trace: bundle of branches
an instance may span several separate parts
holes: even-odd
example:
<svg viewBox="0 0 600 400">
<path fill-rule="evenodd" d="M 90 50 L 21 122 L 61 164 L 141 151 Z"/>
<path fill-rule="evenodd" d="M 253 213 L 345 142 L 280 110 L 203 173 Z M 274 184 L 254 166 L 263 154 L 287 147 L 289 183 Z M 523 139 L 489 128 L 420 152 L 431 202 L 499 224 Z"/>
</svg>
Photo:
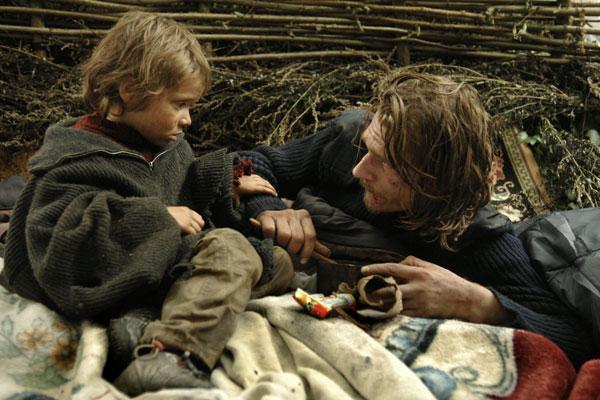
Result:
<svg viewBox="0 0 600 400">
<path fill-rule="evenodd" d="M 376 82 L 395 68 L 393 64 L 380 59 L 350 61 L 321 61 L 265 63 L 219 64 L 213 66 L 214 84 L 207 96 L 193 111 L 194 124 L 186 134 L 198 154 L 221 147 L 227 147 L 233 150 L 251 147 L 258 143 L 280 144 L 290 139 L 313 133 L 343 109 L 350 107 L 368 107 Z M 468 82 L 479 90 L 488 110 L 499 122 L 499 129 L 515 125 L 526 133 L 554 197 L 559 199 L 558 207 L 577 206 L 597 206 L 600 174 L 599 148 L 588 134 L 600 125 L 599 100 L 600 66 L 592 63 L 563 66 L 551 66 L 543 62 L 526 64 L 510 62 L 493 64 L 449 65 L 435 61 L 401 68 L 446 75 L 455 80 Z M 79 47 L 61 47 L 61 57 L 70 59 L 69 63 L 55 63 L 36 55 L 28 48 L 0 46 L 0 101 L 3 110 L 0 114 L 0 149 L 14 153 L 23 147 L 39 147 L 47 125 L 70 116 L 78 116 L 88 111 L 82 103 L 78 75 L 73 66 L 87 53 Z"/>
<path fill-rule="evenodd" d="M 544 117 L 540 118 L 539 143 L 535 145 L 537 158 L 554 197 L 558 202 L 557 206 L 561 209 L 569 208 L 600 207 L 600 143 L 596 140 L 586 136 L 574 135 L 570 132 L 558 127 L 549 120 Z"/>
<path fill-rule="evenodd" d="M 258 59 L 341 57 L 396 55 L 406 61 L 408 50 L 419 54 L 479 57 L 505 60 L 542 58 L 550 62 L 564 63 L 576 59 L 591 61 L 600 58 L 600 47 L 585 40 L 585 34 L 599 34 L 600 29 L 585 26 L 588 19 L 600 15 L 600 3 L 584 3 L 572 7 L 570 0 L 530 0 L 526 2 L 503 0 L 486 1 L 466 0 L 454 2 L 441 0 L 405 1 L 400 5 L 396 1 L 304 0 L 265 1 L 257 0 L 117 0 L 107 1 L 85 0 L 58 0 L 41 3 L 14 0 L 10 6 L 0 6 L 0 33 L 5 37 L 26 39 L 41 44 L 50 36 L 69 41 L 96 41 L 122 13 L 131 10 L 144 10 L 157 12 L 187 23 L 200 40 L 211 43 L 214 50 L 213 60 L 218 62 Z M 238 45 L 247 42 L 269 44 L 270 52 L 254 54 L 251 47 Z"/>
<path fill-rule="evenodd" d="M 246 148 L 260 142 L 271 145 L 283 144 L 291 138 L 300 137 L 316 131 L 341 110 L 351 107 L 364 106 L 371 98 L 372 86 L 389 67 L 384 61 L 365 61 L 353 63 L 332 63 L 312 61 L 282 65 L 276 68 L 261 68 L 256 65 L 252 68 L 234 68 L 223 65 L 214 68 L 215 82 L 207 98 L 194 111 L 194 119 L 199 122 L 188 134 L 194 147 L 201 150 L 227 145 L 231 148 Z"/>
<path fill-rule="evenodd" d="M 0 149 L 7 150 L 34 147 L 40 144 L 40 140 L 44 131 L 49 124 L 65 118 L 70 115 L 81 114 L 83 107 L 79 95 L 79 79 L 70 66 L 52 62 L 36 55 L 29 49 L 0 45 L 0 102 L 2 110 L 0 114 Z"/>
<path fill-rule="evenodd" d="M 549 191 L 558 208 L 599 206 L 600 174 L 600 144 L 587 135 L 591 129 L 600 127 L 600 119 L 593 118 L 600 110 L 600 97 L 592 95 L 584 77 L 600 73 L 600 66 L 589 64 L 565 68 L 550 68 L 543 64 L 519 64 L 456 66 L 430 62 L 396 69 L 380 60 L 357 62 L 343 65 L 312 62 L 288 65 L 279 68 L 248 70 L 220 66 L 215 71 L 216 83 L 206 102 L 198 106 L 194 117 L 198 122 L 189 135 L 198 152 L 226 145 L 232 148 L 246 148 L 255 143 L 261 142 L 273 145 L 312 133 L 343 109 L 350 106 L 368 107 L 376 84 L 383 77 L 409 70 L 445 75 L 456 81 L 464 81 L 477 88 L 488 110 L 495 120 L 498 132 L 516 127 L 521 130 L 534 150 Z"/>
</svg>

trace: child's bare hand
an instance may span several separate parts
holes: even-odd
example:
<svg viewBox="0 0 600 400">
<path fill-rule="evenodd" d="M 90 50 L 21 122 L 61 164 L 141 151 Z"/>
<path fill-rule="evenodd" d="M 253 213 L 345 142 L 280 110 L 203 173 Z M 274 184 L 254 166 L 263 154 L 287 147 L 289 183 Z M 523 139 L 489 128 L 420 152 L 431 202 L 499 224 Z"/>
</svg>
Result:
<svg viewBox="0 0 600 400">
<path fill-rule="evenodd" d="M 239 186 L 232 186 L 232 197 L 235 208 L 239 206 L 241 197 L 251 194 L 265 194 L 275 196 L 277 196 L 277 193 L 273 186 L 268 181 L 257 175 L 246 175 L 239 177 Z"/>
<path fill-rule="evenodd" d="M 270 182 L 264 179 L 258 175 L 252 174 L 254 175 L 245 175 L 240 177 L 239 180 L 240 185 L 236 187 L 238 195 L 242 197 L 246 195 L 255 194 L 265 194 L 274 196 L 278 195 L 275 189 Z"/>
<path fill-rule="evenodd" d="M 166 208 L 169 212 L 177 222 L 181 229 L 184 234 L 193 234 L 197 233 L 201 231 L 205 224 L 202 216 L 193 210 L 185 206 L 171 206 Z"/>
</svg>

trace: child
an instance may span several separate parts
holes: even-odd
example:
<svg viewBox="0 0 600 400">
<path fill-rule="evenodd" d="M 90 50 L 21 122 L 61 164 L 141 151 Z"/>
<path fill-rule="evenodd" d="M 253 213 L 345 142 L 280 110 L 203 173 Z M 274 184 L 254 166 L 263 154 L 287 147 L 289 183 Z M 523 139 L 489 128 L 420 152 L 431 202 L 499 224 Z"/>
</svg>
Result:
<svg viewBox="0 0 600 400">
<path fill-rule="evenodd" d="M 208 89 L 210 82 L 209 66 L 197 41 L 187 29 L 172 20 L 146 13 L 135 12 L 124 15 L 100 42 L 83 66 L 83 90 L 86 103 L 94 109 L 93 114 L 59 123 L 48 129 L 42 146 L 30 162 L 31 178 L 15 208 L 7 243 L 4 273 L 11 288 L 21 295 L 43 303 L 69 317 L 103 322 L 143 303 L 155 301 L 162 305 L 161 319 L 146 325 L 141 341 L 163 351 L 148 358 L 135 359 L 118 380 L 118 387 L 132 394 L 168 386 L 198 386 L 204 384 L 191 362 L 210 368 L 214 366 L 233 330 L 235 314 L 243 310 L 253 291 L 262 295 L 280 293 L 287 288 L 293 274 L 291 260 L 281 248 L 274 250 L 274 277 L 257 288 L 263 267 L 260 257 L 248 240 L 236 231 L 226 228 L 204 231 L 215 223 L 233 225 L 241 219 L 235 208 L 240 195 L 251 193 L 277 194 L 269 183 L 254 175 L 242 176 L 244 168 L 235 154 L 217 151 L 196 159 L 181 131 L 191 124 L 189 110 Z"/>
</svg>

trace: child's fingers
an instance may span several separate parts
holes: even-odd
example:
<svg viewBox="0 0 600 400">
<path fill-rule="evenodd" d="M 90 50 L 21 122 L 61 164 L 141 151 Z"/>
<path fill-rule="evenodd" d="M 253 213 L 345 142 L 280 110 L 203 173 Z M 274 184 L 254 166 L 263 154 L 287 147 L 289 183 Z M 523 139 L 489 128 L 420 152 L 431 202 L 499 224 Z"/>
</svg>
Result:
<svg viewBox="0 0 600 400">
<path fill-rule="evenodd" d="M 274 196 L 278 196 L 277 192 L 270 182 L 257 175 L 252 175 L 248 176 L 242 176 L 239 181 L 240 185 L 238 189 L 239 193 L 243 195 L 252 194 L 268 194 Z"/>
<path fill-rule="evenodd" d="M 168 211 L 174 218 L 184 234 L 192 234 L 200 232 L 203 228 L 205 224 L 203 218 L 200 214 L 193 210 L 185 206 L 171 206 L 167 207 Z"/>
<path fill-rule="evenodd" d="M 275 197 L 279 196 L 278 195 L 276 191 L 272 185 L 271 184 L 267 182 L 267 185 L 263 185 L 260 189 L 262 193 L 269 194 Z"/>
<path fill-rule="evenodd" d="M 276 196 L 276 192 L 277 193 L 275 189 L 269 181 L 257 175 L 252 175 L 252 177 L 256 177 L 257 181 L 261 187 L 267 188 L 271 190 Z"/>
<path fill-rule="evenodd" d="M 191 217 L 192 221 L 196 223 L 199 226 L 200 230 L 204 227 L 205 223 L 205 222 L 202 216 L 196 212 L 194 211 L 192 211 L 193 213 Z"/>
</svg>

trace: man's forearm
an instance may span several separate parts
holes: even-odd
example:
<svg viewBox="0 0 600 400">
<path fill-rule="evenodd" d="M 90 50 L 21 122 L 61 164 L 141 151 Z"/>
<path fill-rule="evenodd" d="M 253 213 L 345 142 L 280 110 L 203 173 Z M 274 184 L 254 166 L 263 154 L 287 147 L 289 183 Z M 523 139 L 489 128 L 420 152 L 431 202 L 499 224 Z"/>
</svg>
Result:
<svg viewBox="0 0 600 400">
<path fill-rule="evenodd" d="M 503 307 L 493 292 L 484 286 L 473 284 L 471 298 L 471 304 L 466 314 L 464 319 L 471 322 L 488 324 L 493 325 L 506 325 L 514 318 L 512 314 Z"/>
</svg>

